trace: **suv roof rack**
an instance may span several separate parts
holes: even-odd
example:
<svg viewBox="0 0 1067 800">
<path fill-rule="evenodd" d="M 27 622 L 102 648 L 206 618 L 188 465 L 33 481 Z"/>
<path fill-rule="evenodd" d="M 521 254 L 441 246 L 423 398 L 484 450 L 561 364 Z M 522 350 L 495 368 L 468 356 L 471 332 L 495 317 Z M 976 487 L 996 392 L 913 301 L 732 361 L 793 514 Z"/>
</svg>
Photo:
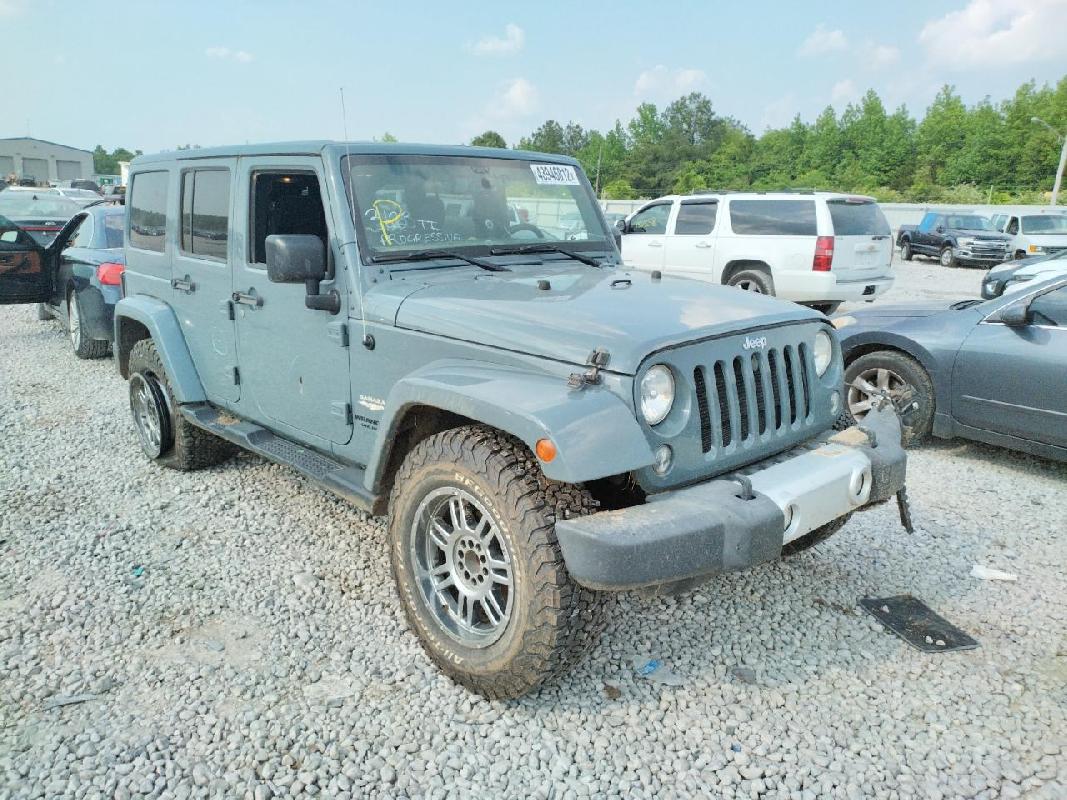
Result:
<svg viewBox="0 0 1067 800">
<path fill-rule="evenodd" d="M 688 193 L 689 196 L 700 195 L 723 194 L 732 194 L 739 193 L 760 195 L 769 194 L 797 194 L 812 195 L 817 194 L 820 190 L 813 188 L 781 188 L 777 189 L 751 190 L 721 189 L 701 189 L 693 190 Z"/>
</svg>

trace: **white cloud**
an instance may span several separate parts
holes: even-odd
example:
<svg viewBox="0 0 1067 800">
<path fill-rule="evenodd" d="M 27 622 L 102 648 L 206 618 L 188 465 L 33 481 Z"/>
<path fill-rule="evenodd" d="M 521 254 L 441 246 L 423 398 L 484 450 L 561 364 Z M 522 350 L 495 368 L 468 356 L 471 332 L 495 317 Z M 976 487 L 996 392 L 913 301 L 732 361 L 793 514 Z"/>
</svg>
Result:
<svg viewBox="0 0 1067 800">
<path fill-rule="evenodd" d="M 643 71 L 638 77 L 634 86 L 634 95 L 640 98 L 668 98 L 672 100 L 679 96 L 696 90 L 706 82 L 707 76 L 702 70 L 689 68 L 670 69 L 664 65 L 660 64 L 649 70 Z"/>
<path fill-rule="evenodd" d="M 227 47 L 216 46 L 205 49 L 205 53 L 208 57 L 223 60 L 227 60 L 239 63 L 250 63 L 253 59 L 253 55 L 247 51 L 241 50 L 233 50 Z"/>
<path fill-rule="evenodd" d="M 864 51 L 871 64 L 876 67 L 883 67 L 890 66 L 899 61 L 901 53 L 898 48 L 888 45 L 881 45 L 872 43 L 868 43 Z"/>
<path fill-rule="evenodd" d="M 468 50 L 477 55 L 504 55 L 518 52 L 523 48 L 525 40 L 525 33 L 523 29 L 514 23 L 509 23 L 504 27 L 504 37 L 492 35 L 485 36 L 472 45 L 468 45 Z"/>
<path fill-rule="evenodd" d="M 516 78 L 507 82 L 499 96 L 496 111 L 497 115 L 506 117 L 521 116 L 527 116 L 535 112 L 540 104 L 540 95 L 537 87 L 525 78 Z"/>
<path fill-rule="evenodd" d="M 979 67 L 994 68 L 1008 64 L 1063 58 L 1063 34 L 1067 27 L 1067 3 L 1062 0 L 970 0 L 966 7 L 925 23 L 918 38 L 930 61 L 951 68 L 965 69 Z"/>
<path fill-rule="evenodd" d="M 845 34 L 840 29 L 828 30 L 824 24 L 820 23 L 815 29 L 802 43 L 798 49 L 798 54 L 802 56 L 818 56 L 847 49 L 848 44 Z"/>
<path fill-rule="evenodd" d="M 834 84 L 831 90 L 831 98 L 834 103 L 846 103 L 856 99 L 859 95 L 856 85 L 851 79 L 844 79 Z"/>
<path fill-rule="evenodd" d="M 764 107 L 760 124 L 763 130 L 788 126 L 797 112 L 798 100 L 796 93 L 791 92 L 769 103 Z"/>
</svg>

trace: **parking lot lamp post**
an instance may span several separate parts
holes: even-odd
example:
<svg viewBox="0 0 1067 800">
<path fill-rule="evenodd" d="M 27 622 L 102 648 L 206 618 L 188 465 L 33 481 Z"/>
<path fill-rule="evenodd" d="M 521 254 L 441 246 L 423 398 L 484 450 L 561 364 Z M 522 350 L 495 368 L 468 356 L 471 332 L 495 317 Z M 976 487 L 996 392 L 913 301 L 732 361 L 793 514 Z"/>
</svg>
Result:
<svg viewBox="0 0 1067 800">
<path fill-rule="evenodd" d="M 1052 131 L 1058 138 L 1062 140 L 1062 145 L 1059 163 L 1052 192 L 1051 201 L 1051 206 L 1056 206 L 1059 193 L 1065 168 L 1067 164 L 1067 135 L 1062 134 L 1051 125 L 1045 121 L 1037 117 L 1032 117 L 1031 122 L 1040 124 Z"/>
</svg>

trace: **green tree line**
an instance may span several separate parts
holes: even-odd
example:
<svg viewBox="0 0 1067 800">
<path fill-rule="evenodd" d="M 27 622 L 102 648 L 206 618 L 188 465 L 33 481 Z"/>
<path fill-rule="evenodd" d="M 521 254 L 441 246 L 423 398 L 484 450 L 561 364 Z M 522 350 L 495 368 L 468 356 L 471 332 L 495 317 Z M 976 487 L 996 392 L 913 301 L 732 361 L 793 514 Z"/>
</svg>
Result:
<svg viewBox="0 0 1067 800">
<path fill-rule="evenodd" d="M 589 130 L 574 122 L 546 121 L 516 144 L 517 148 L 568 155 L 578 159 L 604 199 L 629 199 L 702 189 L 767 190 L 786 188 L 812 188 L 867 193 L 885 201 L 946 202 L 1042 202 L 1051 185 L 1060 150 L 1060 136 L 1032 119 L 1038 117 L 1059 131 L 1067 131 L 1067 75 L 1052 86 L 1026 82 L 1010 98 L 995 104 L 989 97 L 968 108 L 952 86 L 945 85 L 919 121 L 903 105 L 890 112 L 873 89 L 839 113 L 829 106 L 811 124 L 796 116 L 789 126 L 754 135 L 736 120 L 716 113 L 710 99 L 699 92 L 685 95 L 661 109 L 644 102 L 625 126 L 620 120 L 608 131 Z M 492 130 L 473 138 L 474 145 L 504 147 L 504 139 Z"/>
</svg>

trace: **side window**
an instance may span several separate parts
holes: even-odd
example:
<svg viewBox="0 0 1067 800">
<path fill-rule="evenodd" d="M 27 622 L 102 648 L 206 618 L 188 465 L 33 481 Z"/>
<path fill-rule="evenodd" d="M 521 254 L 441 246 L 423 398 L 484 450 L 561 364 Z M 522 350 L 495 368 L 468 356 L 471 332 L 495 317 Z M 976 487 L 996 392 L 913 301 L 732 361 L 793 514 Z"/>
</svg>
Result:
<svg viewBox="0 0 1067 800">
<path fill-rule="evenodd" d="M 222 260 L 226 260 L 229 224 L 230 174 L 229 169 L 203 169 L 186 172 L 182 176 L 181 235 L 181 250 L 185 253 L 201 257 Z"/>
<path fill-rule="evenodd" d="M 1031 316 L 1033 324 L 1056 326 L 1067 329 L 1067 285 L 1045 293 L 1033 299 L 1030 305 Z"/>
<path fill-rule="evenodd" d="M 671 207 L 668 202 L 643 209 L 632 217 L 629 224 L 629 232 L 635 234 L 665 234 Z"/>
<path fill-rule="evenodd" d="M 86 215 L 82 217 L 77 227 L 68 238 L 66 247 L 87 247 L 91 244 L 93 222 L 90 216 Z"/>
<path fill-rule="evenodd" d="M 1013 235 L 1017 235 L 1019 232 L 1019 221 L 1017 217 L 1012 217 L 1009 222 L 1007 228 L 1006 233 Z"/>
<path fill-rule="evenodd" d="M 282 173 L 258 172 L 252 176 L 252 195 L 250 250 L 251 263 L 266 264 L 265 240 L 268 235 L 309 234 L 318 236 L 329 254 L 328 232 L 317 176 L 311 173 L 289 172 Z"/>
<path fill-rule="evenodd" d="M 815 204 L 813 200 L 732 200 L 730 204 L 731 227 L 735 234 L 793 236 L 817 236 L 817 228 Z"/>
<path fill-rule="evenodd" d="M 165 172 L 146 172 L 136 174 L 133 178 L 128 204 L 130 221 L 129 243 L 132 247 L 164 253 L 167 221 L 166 213 L 169 182 L 169 174 Z"/>
<path fill-rule="evenodd" d="M 690 202 L 682 202 L 675 225 L 675 235 L 705 235 L 710 234 L 715 225 L 716 213 L 718 204 L 713 202 L 696 203 Z"/>
<path fill-rule="evenodd" d="M 125 227 L 125 213 L 111 213 L 104 216 L 104 232 L 105 238 L 104 247 L 109 248 L 123 248 Z"/>
</svg>

